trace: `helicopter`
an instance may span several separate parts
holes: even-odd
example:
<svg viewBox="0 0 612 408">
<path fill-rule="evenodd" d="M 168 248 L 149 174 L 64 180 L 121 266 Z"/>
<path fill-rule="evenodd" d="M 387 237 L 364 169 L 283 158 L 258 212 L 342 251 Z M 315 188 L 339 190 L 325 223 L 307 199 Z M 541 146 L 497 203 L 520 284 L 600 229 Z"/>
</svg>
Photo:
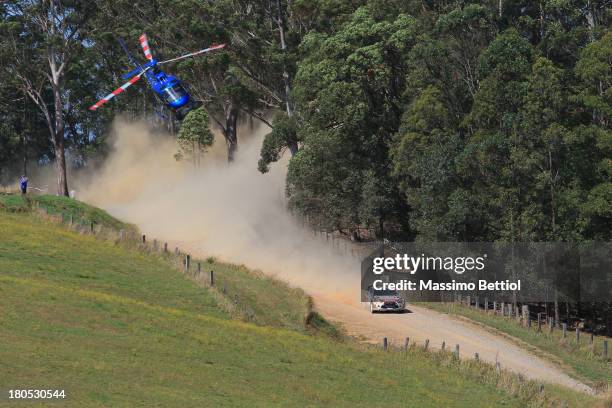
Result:
<svg viewBox="0 0 612 408">
<path fill-rule="evenodd" d="M 174 112 L 177 119 L 181 120 L 186 116 L 188 112 L 200 106 L 201 102 L 195 101 L 190 95 L 177 77 L 165 73 L 157 66 L 206 53 L 224 48 L 225 44 L 213 45 L 207 48 L 163 61 L 158 61 L 153 57 L 146 33 L 142 34 L 139 39 L 145 58 L 149 61 L 144 64 L 138 63 L 128 49 L 123 38 L 119 38 L 119 43 L 127 55 L 129 60 L 136 68 L 121 77 L 129 82 L 127 82 L 91 106 L 89 110 L 94 111 L 103 105 L 135 83 L 144 75 L 151 89 L 156 95 L 168 108 Z"/>
</svg>

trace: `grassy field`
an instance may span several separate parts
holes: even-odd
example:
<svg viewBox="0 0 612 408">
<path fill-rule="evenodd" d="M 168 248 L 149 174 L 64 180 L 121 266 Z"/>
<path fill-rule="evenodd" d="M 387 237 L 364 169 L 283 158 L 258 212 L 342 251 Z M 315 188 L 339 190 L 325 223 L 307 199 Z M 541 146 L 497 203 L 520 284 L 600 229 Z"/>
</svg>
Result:
<svg viewBox="0 0 612 408">
<path fill-rule="evenodd" d="M 187 275 L 180 273 L 165 256 L 148 254 L 144 251 L 124 248 L 112 242 L 76 233 L 24 213 L 0 212 L 0 388 L 64 388 L 69 398 L 56 406 L 215 406 L 384 406 L 455 407 L 494 406 L 517 407 L 554 405 L 565 401 L 571 406 L 593 406 L 595 399 L 551 386 L 542 395 L 537 384 L 525 383 L 509 375 L 498 376 L 490 366 L 477 362 L 459 363 L 447 355 L 432 355 L 413 349 L 409 353 L 385 352 L 310 334 L 296 325 L 302 321 L 303 299 L 286 305 L 293 311 L 280 325 L 296 329 L 263 326 L 275 316 L 266 314 L 260 293 L 287 289 L 280 286 L 275 290 L 264 277 L 240 267 L 209 262 L 221 275 L 242 274 L 233 280 L 228 279 L 226 291 L 239 293 L 240 302 L 252 308 L 258 325 L 233 319 L 216 291 L 196 283 Z M 0 405 L 9 405 L 2 396 Z"/>
<path fill-rule="evenodd" d="M 589 343 L 588 337 L 584 332 L 579 343 L 576 342 L 574 333 L 568 332 L 567 338 L 563 338 L 561 330 L 555 329 L 551 335 L 548 330 L 545 326 L 539 334 L 535 325 L 530 329 L 521 325 L 514 319 L 486 313 L 482 311 L 451 303 L 424 303 L 423 305 L 445 313 L 462 316 L 500 331 L 528 344 L 536 348 L 534 352 L 544 351 L 543 355 L 551 357 L 555 361 L 566 367 L 571 374 L 578 378 L 594 385 L 599 388 L 603 388 L 612 381 L 612 358 L 604 359 L 602 354 L 604 337 L 595 336 L 593 347 Z"/>
</svg>

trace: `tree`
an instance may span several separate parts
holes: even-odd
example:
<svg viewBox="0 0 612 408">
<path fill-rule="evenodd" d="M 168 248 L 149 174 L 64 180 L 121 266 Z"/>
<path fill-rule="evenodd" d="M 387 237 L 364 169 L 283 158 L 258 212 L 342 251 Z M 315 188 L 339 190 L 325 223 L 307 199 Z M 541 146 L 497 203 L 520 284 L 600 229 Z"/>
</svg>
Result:
<svg viewBox="0 0 612 408">
<path fill-rule="evenodd" d="M 190 112 L 184 119 L 178 134 L 178 140 L 179 150 L 175 156 L 179 160 L 185 157 L 190 157 L 195 167 L 199 166 L 201 160 L 201 156 L 207 147 L 211 146 L 214 140 L 214 136 L 210 130 L 209 116 L 202 107 Z"/>
<path fill-rule="evenodd" d="M 5 7 L 6 18 L 10 23 L 7 41 L 12 50 L 14 59 L 9 68 L 21 82 L 22 89 L 37 106 L 47 125 L 53 145 L 57 172 L 57 194 L 68 196 L 68 185 L 66 173 L 64 108 L 66 95 L 64 84 L 66 73 L 78 49 L 83 47 L 84 38 L 80 34 L 95 5 L 87 1 L 31 0 L 12 0 Z"/>
</svg>

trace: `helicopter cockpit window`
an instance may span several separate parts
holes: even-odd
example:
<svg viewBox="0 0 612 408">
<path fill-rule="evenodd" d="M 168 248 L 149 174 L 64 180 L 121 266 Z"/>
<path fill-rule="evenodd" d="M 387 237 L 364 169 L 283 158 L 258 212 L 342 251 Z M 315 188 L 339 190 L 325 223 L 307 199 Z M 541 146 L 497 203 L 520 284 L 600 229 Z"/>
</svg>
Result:
<svg viewBox="0 0 612 408">
<path fill-rule="evenodd" d="M 166 94 L 166 98 L 169 102 L 173 102 L 178 101 L 185 96 L 185 92 L 183 88 L 179 85 L 175 85 L 175 86 L 164 89 L 164 93 Z"/>
</svg>

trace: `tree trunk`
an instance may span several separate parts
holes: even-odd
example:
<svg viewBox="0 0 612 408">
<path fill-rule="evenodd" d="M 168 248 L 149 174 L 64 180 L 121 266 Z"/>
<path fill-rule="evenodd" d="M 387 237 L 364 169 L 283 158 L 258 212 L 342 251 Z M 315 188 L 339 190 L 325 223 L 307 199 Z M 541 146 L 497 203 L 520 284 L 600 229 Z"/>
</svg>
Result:
<svg viewBox="0 0 612 408">
<path fill-rule="evenodd" d="M 225 126 L 223 130 L 224 136 L 227 144 L 228 150 L 228 162 L 232 162 L 234 159 L 235 153 L 238 147 L 237 138 L 237 121 L 239 109 L 231 102 L 229 102 L 225 109 Z"/>
<path fill-rule="evenodd" d="M 554 310 L 554 316 L 555 322 L 557 326 L 560 326 L 560 314 L 558 298 L 557 291 L 555 290 Z"/>
<path fill-rule="evenodd" d="M 56 161 L 58 189 L 57 194 L 61 196 L 69 196 L 68 191 L 64 142 L 64 122 L 63 118 L 61 94 L 59 84 L 55 83 L 53 85 L 55 112 L 55 127 L 53 137 L 53 142 Z"/>
<path fill-rule="evenodd" d="M 285 104 L 286 112 L 288 117 L 292 117 L 293 113 L 291 99 L 291 90 L 290 79 L 289 74 L 284 63 L 283 64 L 283 75 Z M 277 0 L 277 6 L 278 10 L 277 23 L 279 31 L 280 42 L 281 46 L 281 50 L 285 53 L 287 48 L 286 43 L 285 36 L 284 15 L 281 4 L 281 0 Z M 298 146 L 297 142 L 288 143 L 288 147 L 293 157 L 298 151 Z"/>
</svg>

